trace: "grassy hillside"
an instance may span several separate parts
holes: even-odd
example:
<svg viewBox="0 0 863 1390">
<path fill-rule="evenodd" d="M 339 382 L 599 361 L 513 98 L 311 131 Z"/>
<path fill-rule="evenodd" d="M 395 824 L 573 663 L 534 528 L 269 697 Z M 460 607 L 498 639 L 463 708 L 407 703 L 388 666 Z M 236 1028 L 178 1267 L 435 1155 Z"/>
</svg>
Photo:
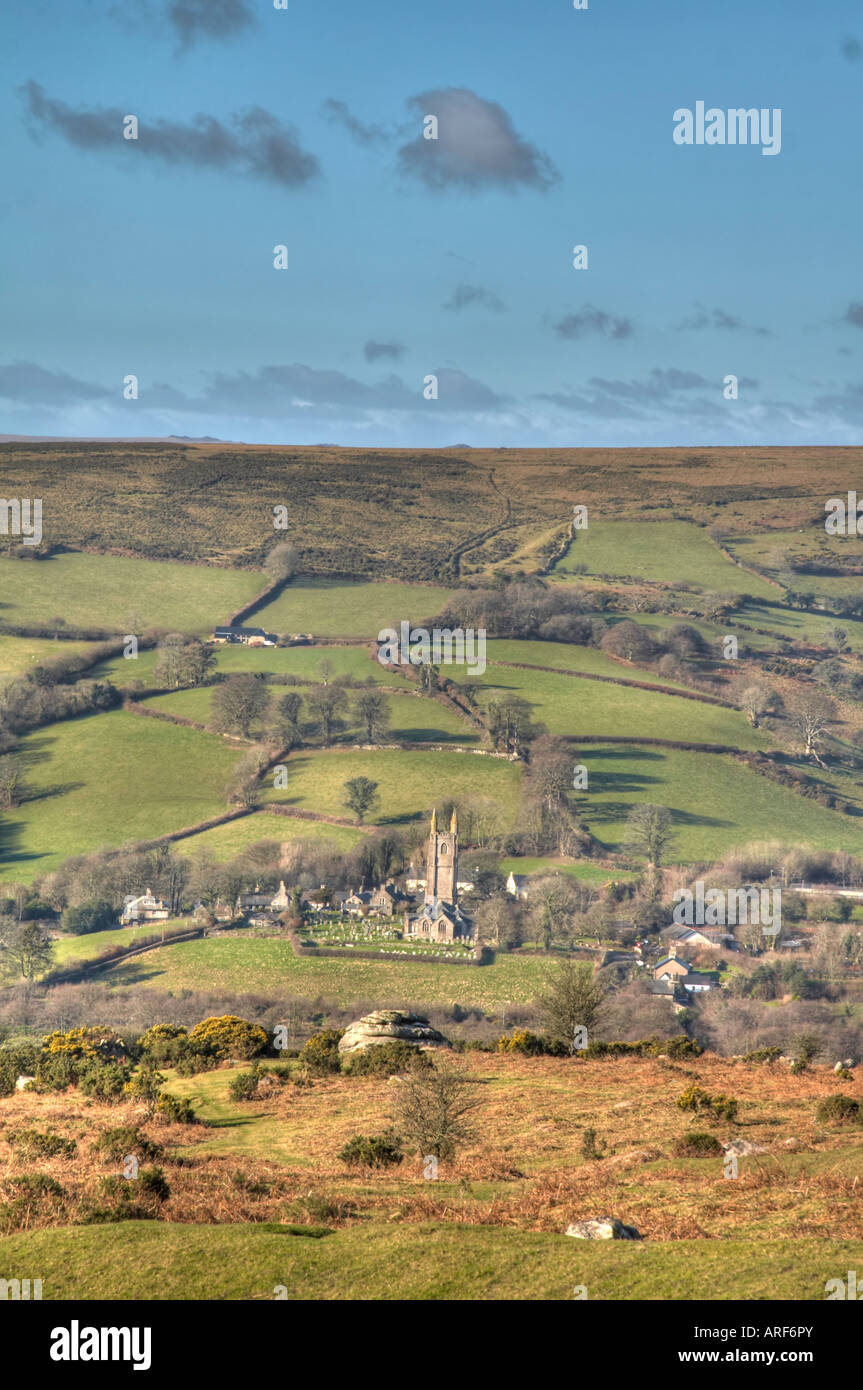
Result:
<svg viewBox="0 0 863 1390">
<path fill-rule="evenodd" d="M 0 826 L 0 879 L 28 882 L 59 864 L 64 858 L 102 847 L 115 847 L 191 825 L 221 812 L 226 808 L 225 788 L 240 753 L 219 737 L 140 717 L 118 710 L 47 726 L 25 737 L 20 746 L 31 799 L 4 815 Z"/>
<path fill-rule="evenodd" d="M 319 636 L 353 637 L 371 641 L 384 626 L 397 626 L 404 619 L 416 624 L 437 614 L 448 598 L 451 590 L 439 587 L 391 582 L 352 583 L 321 580 L 307 580 L 290 584 L 279 596 L 256 614 L 254 624 L 279 632 L 304 632 Z"/>
<path fill-rule="evenodd" d="M 91 644 L 30 637 L 16 637 L 0 634 L 0 680 L 25 674 L 37 664 L 64 656 L 77 656 L 89 650 Z M 0 597 L 0 621 L 3 621 L 5 612 L 2 597 Z"/>
<path fill-rule="evenodd" d="M 153 626 L 208 633 L 263 588 L 267 578 L 260 572 L 130 558 L 124 556 L 64 553 L 40 562 L 21 563 L 0 555 L 0 620 L 19 625 L 52 625 L 58 617 L 69 626 L 92 626 L 116 631 L 118 636 Z M 138 619 L 130 628 L 129 619 Z"/>
<path fill-rule="evenodd" d="M 378 824 L 400 824 L 414 818 L 448 797 L 486 796 L 496 800 L 505 819 L 511 822 L 516 816 L 522 772 L 521 767 L 506 760 L 467 752 L 412 752 L 386 749 L 375 751 L 296 752 L 288 758 L 289 785 L 286 792 L 269 789 L 266 798 L 330 815 L 345 816 L 343 783 L 362 774 L 377 782 L 381 808 L 376 820 Z"/>
<path fill-rule="evenodd" d="M 232 859 L 250 846 L 265 840 L 282 842 L 294 840 L 324 840 L 341 850 L 346 850 L 363 838 L 362 832 L 348 827 L 335 826 L 262 812 L 217 826 L 176 842 L 175 849 L 179 854 L 190 855 L 205 852 L 220 862 Z"/>
<path fill-rule="evenodd" d="M 557 568 L 557 573 L 568 574 L 576 566 L 586 565 L 588 575 L 624 576 L 675 584 L 696 584 L 707 590 L 744 592 L 759 596 L 771 597 L 777 594 L 776 589 L 727 560 L 703 529 L 683 521 L 657 520 L 649 522 L 606 520 L 600 515 L 590 515 L 588 528 L 578 532 L 566 555 Z"/>
<path fill-rule="evenodd" d="M 863 821 L 821 806 L 727 758 L 709 754 L 623 745 L 614 747 L 585 747 L 579 753 L 589 772 L 590 793 L 580 800 L 585 819 L 592 832 L 608 850 L 621 848 L 625 837 L 625 821 L 631 805 L 643 801 L 666 806 L 672 811 L 676 832 L 676 846 L 669 857 L 675 861 L 714 860 L 731 848 L 767 839 L 827 849 L 843 848 L 859 855 L 863 850 Z"/>
<path fill-rule="evenodd" d="M 286 1287 L 288 1300 L 331 1301 L 571 1300 L 576 1284 L 587 1286 L 589 1300 L 823 1300 L 825 1280 L 861 1264 L 860 1242 L 816 1239 L 776 1241 L 767 1246 L 755 1239 L 642 1244 L 578 1242 L 556 1234 L 429 1222 L 407 1228 L 379 1223 L 337 1231 L 313 1240 L 291 1226 L 229 1225 L 212 1226 L 125 1222 L 114 1225 L 41 1231 L 0 1239 L 0 1278 L 22 1268 L 41 1270 L 44 1300 L 267 1300 Z"/>
</svg>

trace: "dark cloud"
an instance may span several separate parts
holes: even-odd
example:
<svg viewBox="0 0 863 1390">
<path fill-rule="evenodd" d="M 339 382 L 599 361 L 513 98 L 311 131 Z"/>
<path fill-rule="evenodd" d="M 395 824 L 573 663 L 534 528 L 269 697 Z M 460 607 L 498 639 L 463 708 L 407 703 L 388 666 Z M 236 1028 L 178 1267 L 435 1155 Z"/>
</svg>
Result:
<svg viewBox="0 0 863 1390">
<path fill-rule="evenodd" d="M 770 332 L 767 328 L 748 325 L 742 319 L 719 308 L 714 308 L 709 314 L 700 304 L 693 315 L 682 320 L 674 327 L 680 331 L 700 331 L 711 329 L 752 332 L 759 336 L 770 336 Z"/>
<path fill-rule="evenodd" d="M 112 393 L 105 389 L 88 383 L 62 372 L 53 372 L 30 362 L 19 362 L 7 365 L 0 365 L 0 398 L 24 404 L 43 404 L 47 406 L 59 406 L 102 399 L 108 400 Z M 116 393 L 119 398 L 120 389 L 119 385 Z"/>
<path fill-rule="evenodd" d="M 843 320 L 859 328 L 863 328 L 863 302 L 853 302 L 849 304 Z"/>
<path fill-rule="evenodd" d="M 861 54 L 861 44 L 854 36 L 847 36 L 842 41 L 840 46 L 842 54 L 847 60 L 852 61 L 858 60 Z"/>
<path fill-rule="evenodd" d="M 674 368 L 653 368 L 644 379 L 626 380 L 591 377 L 580 391 L 565 390 L 539 395 L 536 399 L 555 405 L 564 410 L 602 419 L 651 422 L 661 417 L 676 421 L 722 419 L 726 404 L 721 398 L 722 380 L 712 381 L 695 372 Z M 741 389 L 758 387 L 758 382 L 750 378 L 741 377 L 738 382 Z M 693 396 L 694 392 L 706 392 L 710 394 Z M 688 393 L 682 400 L 679 393 Z"/>
<path fill-rule="evenodd" d="M 170 0 L 166 7 L 167 18 L 179 36 L 183 47 L 190 48 L 199 38 L 229 38 L 249 28 L 254 24 L 255 12 L 248 0 Z"/>
<path fill-rule="evenodd" d="M 366 361 L 373 362 L 384 358 L 396 360 L 403 356 L 405 349 L 403 345 L 399 343 L 378 342 L 370 339 L 365 344 L 363 350 Z"/>
<path fill-rule="evenodd" d="M 382 142 L 389 138 L 389 133 L 384 127 L 366 124 L 360 121 L 350 110 L 345 102 L 330 98 L 323 102 L 323 110 L 328 119 L 341 125 L 348 131 L 357 142 L 363 145 L 370 145 Z"/>
<path fill-rule="evenodd" d="M 600 335 L 613 340 L 621 340 L 631 336 L 633 329 L 632 320 L 612 316 L 590 304 L 585 304 L 578 313 L 567 315 L 553 326 L 560 337 L 567 339 L 575 339 L 594 334 Z"/>
<path fill-rule="evenodd" d="M 30 80 L 21 90 L 31 116 L 40 128 L 55 131 L 77 148 L 123 150 L 134 157 L 155 158 L 170 164 L 238 171 L 286 187 L 302 186 L 321 172 L 316 157 L 300 148 L 295 129 L 259 106 L 232 115 L 228 126 L 214 116 L 199 114 L 189 123 L 140 118 L 139 137 L 135 141 L 123 139 L 123 121 L 125 113 L 119 108 L 74 109 L 66 103 L 47 96 L 40 85 Z"/>
<path fill-rule="evenodd" d="M 504 312 L 507 307 L 499 297 L 491 291 L 479 286 L 464 284 L 460 284 L 454 290 L 450 300 L 441 307 L 445 309 L 455 311 L 474 305 L 485 308 L 497 313 Z"/>
<path fill-rule="evenodd" d="M 531 188 L 545 192 L 560 176 L 548 156 L 517 134 L 508 113 L 499 104 L 480 97 L 468 88 L 430 89 L 409 98 L 406 103 L 420 124 L 426 116 L 436 116 L 438 124 L 437 139 L 425 139 L 423 131 L 399 150 L 399 164 L 403 173 L 417 177 L 432 191 L 441 191 L 451 187 L 469 190 Z"/>
</svg>

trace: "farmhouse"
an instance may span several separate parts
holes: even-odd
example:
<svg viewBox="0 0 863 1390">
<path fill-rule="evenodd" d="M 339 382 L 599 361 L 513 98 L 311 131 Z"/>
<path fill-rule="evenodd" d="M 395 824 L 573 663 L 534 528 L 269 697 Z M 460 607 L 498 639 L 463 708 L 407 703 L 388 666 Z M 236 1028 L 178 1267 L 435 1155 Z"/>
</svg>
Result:
<svg viewBox="0 0 863 1390">
<path fill-rule="evenodd" d="M 274 635 L 266 633 L 263 629 L 237 626 L 221 626 L 215 628 L 212 640 L 217 643 L 234 645 L 241 644 L 254 647 L 259 646 L 276 646 L 278 638 Z"/>
<path fill-rule="evenodd" d="M 681 979 L 689 973 L 688 966 L 682 961 L 677 959 L 676 953 L 677 949 L 676 944 L 672 943 L 669 954 L 658 961 L 653 969 L 654 980 L 666 980 L 672 983 Z"/>
<path fill-rule="evenodd" d="M 170 916 L 170 910 L 163 900 L 155 898 L 148 888 L 143 895 L 137 896 L 131 895 L 124 898 L 124 906 L 120 921 L 121 925 L 127 926 L 133 923 L 150 921 L 165 920 Z"/>
<path fill-rule="evenodd" d="M 405 937 L 431 941 L 473 941 L 473 925 L 461 911 L 458 902 L 458 843 L 457 812 L 453 810 L 449 832 L 437 831 L 436 810 L 432 814 L 427 852 L 426 890 L 422 908 L 415 914 L 405 912 L 404 917 Z"/>
</svg>

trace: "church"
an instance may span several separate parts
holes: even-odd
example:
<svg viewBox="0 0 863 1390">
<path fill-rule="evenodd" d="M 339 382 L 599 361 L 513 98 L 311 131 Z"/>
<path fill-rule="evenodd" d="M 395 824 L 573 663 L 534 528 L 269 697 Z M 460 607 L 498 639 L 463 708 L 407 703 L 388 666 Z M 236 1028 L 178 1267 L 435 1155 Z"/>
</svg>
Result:
<svg viewBox="0 0 863 1390">
<path fill-rule="evenodd" d="M 418 912 L 404 914 L 404 937 L 426 941 L 449 942 L 456 941 L 469 942 L 473 940 L 473 925 L 458 906 L 458 841 L 457 812 L 453 811 L 449 831 L 438 832 L 436 810 L 432 814 L 427 853 L 427 873 L 424 903 Z"/>
</svg>

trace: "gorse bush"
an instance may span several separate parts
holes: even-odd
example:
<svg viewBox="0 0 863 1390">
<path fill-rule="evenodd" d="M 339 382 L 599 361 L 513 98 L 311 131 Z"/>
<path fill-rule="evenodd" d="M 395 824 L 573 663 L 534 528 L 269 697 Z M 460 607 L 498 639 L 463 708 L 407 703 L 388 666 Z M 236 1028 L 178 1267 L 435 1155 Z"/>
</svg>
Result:
<svg viewBox="0 0 863 1390">
<path fill-rule="evenodd" d="M 401 1146 L 401 1141 L 393 1131 L 388 1131 L 383 1134 L 375 1136 L 354 1135 L 343 1147 L 338 1154 L 339 1161 L 351 1166 L 386 1167 L 400 1164 L 404 1157 Z"/>
<path fill-rule="evenodd" d="M 258 1091 L 260 1077 L 257 1067 L 253 1066 L 250 1070 L 237 1073 L 231 1080 L 229 1084 L 229 1094 L 231 1099 L 235 1101 L 245 1101 L 254 1099 Z"/>
<path fill-rule="evenodd" d="M 190 1101 L 185 1098 L 179 1098 L 167 1092 L 161 1092 L 156 1107 L 156 1114 L 167 1122 L 182 1124 L 197 1124 L 197 1117 Z"/>
<path fill-rule="evenodd" d="M 0 1233 L 5 1234 L 31 1227 L 37 1219 L 65 1216 L 65 1193 L 63 1187 L 50 1176 L 38 1173 L 18 1175 L 5 1179 L 0 1185 Z"/>
<path fill-rule="evenodd" d="M 679 1108 L 703 1115 L 709 1119 L 717 1120 L 722 1119 L 732 1122 L 736 1120 L 739 1102 L 723 1093 L 712 1095 L 704 1089 L 694 1084 L 688 1087 L 677 1099 L 676 1103 Z"/>
<path fill-rule="evenodd" d="M 269 1040 L 265 1031 L 257 1025 L 251 1024 L 238 1017 L 228 1015 L 206 1019 L 195 1026 L 189 1035 L 189 1041 L 196 1050 L 208 1052 L 222 1060 L 234 1058 L 249 1059 L 260 1055 L 269 1049 Z"/>
<path fill-rule="evenodd" d="M 129 1155 L 133 1155 L 144 1161 L 150 1161 L 160 1158 L 164 1152 L 162 1146 L 152 1141 L 136 1126 L 124 1125 L 105 1130 L 97 1138 L 92 1149 L 106 1161 L 120 1163 Z"/>
<path fill-rule="evenodd" d="M 679 1157 L 705 1157 L 723 1154 L 723 1150 L 721 1145 L 714 1135 L 707 1132 L 692 1131 L 688 1134 L 676 1140 L 673 1149 L 674 1154 Z"/>
<path fill-rule="evenodd" d="M 341 1068 L 341 1058 L 337 1047 L 344 1034 L 341 1030 L 327 1029 L 307 1039 L 300 1053 L 300 1060 L 313 1075 L 323 1075 L 340 1072 Z"/>
<path fill-rule="evenodd" d="M 863 1122 L 863 1109 L 858 1101 L 844 1094 L 838 1093 L 822 1099 L 817 1105 L 815 1118 L 818 1123 L 824 1124 L 834 1122 L 843 1124 Z"/>
<path fill-rule="evenodd" d="M 430 1053 L 400 1039 L 394 1039 L 385 1043 L 367 1048 L 346 1058 L 343 1065 L 346 1072 L 354 1076 L 382 1076 L 409 1071 L 420 1071 L 432 1069 L 435 1064 Z"/>
<path fill-rule="evenodd" d="M 27 1129 L 8 1132 L 4 1137 L 17 1154 L 30 1158 L 74 1157 L 77 1147 L 75 1141 L 66 1139 L 59 1136 L 41 1132 L 35 1129 Z"/>
</svg>

